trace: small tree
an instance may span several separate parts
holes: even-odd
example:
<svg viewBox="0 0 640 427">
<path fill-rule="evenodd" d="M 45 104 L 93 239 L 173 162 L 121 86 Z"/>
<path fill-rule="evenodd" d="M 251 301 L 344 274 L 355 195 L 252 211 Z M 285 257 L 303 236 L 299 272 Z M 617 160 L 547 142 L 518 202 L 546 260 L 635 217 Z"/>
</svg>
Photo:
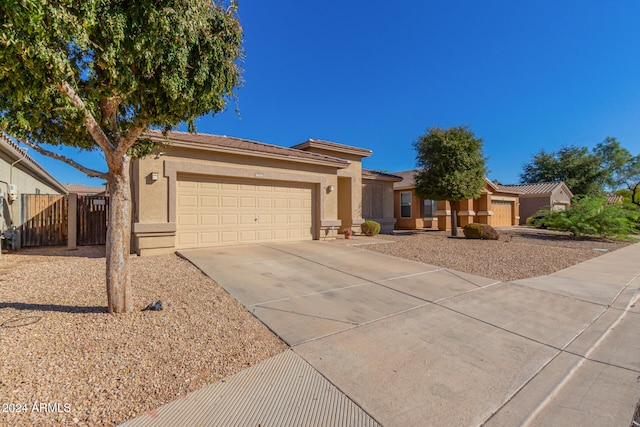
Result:
<svg viewBox="0 0 640 427">
<path fill-rule="evenodd" d="M 242 32 L 234 5 L 221 5 L 209 0 L 141 0 L 125 2 L 90 0 L 45 1 L 37 0 L 7 0 L 0 4 L 0 127 L 40 153 L 68 163 L 90 176 L 107 179 L 110 198 L 109 223 L 106 247 L 106 280 L 109 312 L 127 312 L 133 310 L 128 259 L 130 251 L 131 205 L 129 169 L 132 157 L 148 154 L 154 145 L 143 133 L 151 126 L 168 130 L 185 121 L 193 132 L 195 119 L 202 115 L 222 110 L 240 82 L 240 70 L 236 61 L 241 57 Z M 83 166 L 66 157 L 43 148 L 42 144 L 65 145 L 87 150 L 102 150 L 109 171 L 104 172 Z"/>
<path fill-rule="evenodd" d="M 444 129 L 437 127 L 428 128 L 425 134 L 420 136 L 414 143 L 418 170 L 415 176 L 416 191 L 419 196 L 426 199 L 443 200 L 449 200 L 451 207 L 451 236 L 457 236 L 457 203 L 462 200 L 478 198 L 485 185 L 484 177 L 486 172 L 485 159 L 482 149 L 482 139 L 476 137 L 467 125 Z"/>
</svg>

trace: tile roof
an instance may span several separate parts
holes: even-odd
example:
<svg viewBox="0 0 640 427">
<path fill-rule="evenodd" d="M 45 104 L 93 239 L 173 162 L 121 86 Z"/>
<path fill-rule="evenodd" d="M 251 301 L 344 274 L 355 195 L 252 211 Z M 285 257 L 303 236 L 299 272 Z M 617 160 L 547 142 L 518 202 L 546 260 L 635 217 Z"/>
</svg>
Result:
<svg viewBox="0 0 640 427">
<path fill-rule="evenodd" d="M 195 148 L 209 148 L 246 154 L 252 154 L 302 161 L 309 163 L 320 163 L 329 164 L 339 167 L 346 167 L 350 163 L 346 160 L 335 157 L 300 150 L 293 148 L 289 148 L 233 137 L 208 134 L 194 134 L 186 132 L 170 131 L 167 135 L 171 145 L 188 146 Z M 165 142 L 162 132 L 157 130 L 149 130 L 145 135 L 158 142 Z"/>
<path fill-rule="evenodd" d="M 412 170 L 397 172 L 393 172 L 392 174 L 401 178 L 402 178 L 402 181 L 394 183 L 394 189 L 406 189 L 415 187 L 414 177 L 417 170 Z"/>
<path fill-rule="evenodd" d="M 551 194 L 555 190 L 560 187 L 564 186 L 569 193 L 570 196 L 574 196 L 562 181 L 558 181 L 556 182 L 547 182 L 531 184 L 517 184 L 503 185 L 499 184 L 498 187 L 504 191 L 517 190 L 522 194 L 529 195 L 542 195 Z"/>
<path fill-rule="evenodd" d="M 402 180 L 403 178 L 399 176 L 387 173 L 371 170 L 366 169 L 362 169 L 362 179 L 380 179 L 389 181 L 393 181 L 397 182 Z"/>
<path fill-rule="evenodd" d="M 293 146 L 292 148 L 297 149 L 303 150 L 307 148 L 318 148 L 326 150 L 351 154 L 358 155 L 362 157 L 369 157 L 372 153 L 372 151 L 367 149 L 337 143 L 329 141 L 322 140 L 318 140 L 310 138 L 306 141 L 302 143 Z"/>
<path fill-rule="evenodd" d="M 608 194 L 607 197 L 607 203 L 610 204 L 618 203 L 622 203 L 624 199 L 623 196 L 615 194 Z"/>
</svg>

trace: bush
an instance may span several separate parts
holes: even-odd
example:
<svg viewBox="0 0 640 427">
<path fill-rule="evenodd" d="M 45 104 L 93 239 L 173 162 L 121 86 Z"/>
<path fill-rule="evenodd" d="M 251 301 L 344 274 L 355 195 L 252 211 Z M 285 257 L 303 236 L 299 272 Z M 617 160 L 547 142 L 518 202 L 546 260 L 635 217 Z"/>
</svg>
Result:
<svg viewBox="0 0 640 427">
<path fill-rule="evenodd" d="M 364 222 L 363 222 L 361 226 L 362 233 L 368 236 L 374 236 L 380 233 L 381 226 L 379 222 L 368 220 Z"/>
<path fill-rule="evenodd" d="M 465 238 L 472 239 L 497 240 L 499 240 L 499 234 L 497 230 L 490 225 L 486 224 L 471 223 L 463 227 L 463 231 Z"/>
<path fill-rule="evenodd" d="M 585 196 L 574 201 L 572 205 L 565 210 L 559 211 L 542 210 L 535 214 L 530 223 L 536 227 L 568 232 L 575 236 L 591 236 L 621 238 L 626 238 L 631 234 L 638 232 L 638 221 L 640 211 L 628 205 L 618 203 L 608 204 L 605 199 Z"/>
</svg>

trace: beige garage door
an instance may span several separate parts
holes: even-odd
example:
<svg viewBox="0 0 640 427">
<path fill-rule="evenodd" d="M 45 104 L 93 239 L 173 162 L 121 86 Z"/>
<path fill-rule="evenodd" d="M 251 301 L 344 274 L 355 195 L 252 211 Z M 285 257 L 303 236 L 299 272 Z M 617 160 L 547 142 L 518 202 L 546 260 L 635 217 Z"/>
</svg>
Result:
<svg viewBox="0 0 640 427">
<path fill-rule="evenodd" d="M 227 179 L 223 178 L 195 176 L 179 176 L 177 183 L 177 198 L 176 202 L 177 218 L 177 248 L 203 247 L 230 244 L 276 241 L 309 240 L 313 239 L 313 190 L 311 185 L 291 183 L 276 183 L 269 181 Z"/>
<path fill-rule="evenodd" d="M 494 226 L 512 226 L 512 210 L 513 202 L 505 201 L 492 201 L 492 209 L 493 213 L 492 224 Z"/>
</svg>

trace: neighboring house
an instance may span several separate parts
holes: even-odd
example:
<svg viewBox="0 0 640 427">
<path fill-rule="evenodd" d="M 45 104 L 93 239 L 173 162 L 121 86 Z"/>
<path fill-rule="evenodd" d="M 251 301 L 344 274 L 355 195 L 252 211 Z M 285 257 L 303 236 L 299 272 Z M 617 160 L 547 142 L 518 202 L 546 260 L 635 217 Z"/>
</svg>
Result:
<svg viewBox="0 0 640 427">
<path fill-rule="evenodd" d="M 607 197 L 607 203 L 610 204 L 624 203 L 624 198 L 622 195 L 612 194 L 607 194 L 606 199 Z"/>
<path fill-rule="evenodd" d="M 140 255 L 174 251 L 178 249 L 217 246 L 233 244 L 334 238 L 342 229 L 351 228 L 357 231 L 363 221 L 362 200 L 363 178 L 361 159 L 372 154 L 370 150 L 330 142 L 311 139 L 291 148 L 287 148 L 233 137 L 177 132 L 169 132 L 169 143 L 157 153 L 132 162 L 132 198 L 133 202 L 132 249 Z M 159 131 L 149 131 L 148 136 L 160 143 L 166 142 Z M 383 209 L 383 218 L 389 214 Z"/>
<path fill-rule="evenodd" d="M 540 209 L 563 210 L 569 206 L 573 195 L 567 186 L 561 181 L 557 182 L 550 182 L 531 184 L 501 185 L 496 185 L 503 191 L 520 191 L 520 224 L 525 224 L 527 219 L 532 216 Z"/>
<path fill-rule="evenodd" d="M 394 184 L 395 200 L 395 213 L 398 229 L 405 229 L 437 228 L 441 230 L 447 230 L 451 228 L 450 205 L 448 201 L 437 201 L 422 199 L 416 193 L 414 180 L 415 170 L 397 172 L 393 174 L 403 177 L 402 181 Z M 479 198 L 460 201 L 458 203 L 458 225 L 462 227 L 469 223 L 482 223 L 497 226 L 506 226 L 517 225 L 519 220 L 519 191 L 500 188 L 495 184 L 485 178 L 486 185 Z"/>
<path fill-rule="evenodd" d="M 26 194 L 67 194 L 67 189 L 45 170 L 11 139 L 4 134 L 0 132 L 0 236 L 8 230 L 13 230 L 13 227 L 19 227 L 23 221 L 22 214 L 21 195 Z"/>
<path fill-rule="evenodd" d="M 393 184 L 394 192 L 394 209 L 397 229 L 412 229 L 437 228 L 438 224 L 436 201 L 421 198 L 416 194 L 414 176 L 417 170 L 410 170 L 408 171 L 396 172 L 392 174 L 403 179 Z"/>
<path fill-rule="evenodd" d="M 372 220 L 381 224 L 381 233 L 388 233 L 393 231 L 397 220 L 394 216 L 394 187 L 395 183 L 402 181 L 402 177 L 381 172 L 363 169 L 362 172 L 362 217 L 366 220 Z"/>
<path fill-rule="evenodd" d="M 64 187 L 67 189 L 68 193 L 74 193 L 80 196 L 85 196 L 104 195 L 106 192 L 106 187 L 91 186 L 87 186 L 82 184 L 64 184 Z"/>
</svg>

